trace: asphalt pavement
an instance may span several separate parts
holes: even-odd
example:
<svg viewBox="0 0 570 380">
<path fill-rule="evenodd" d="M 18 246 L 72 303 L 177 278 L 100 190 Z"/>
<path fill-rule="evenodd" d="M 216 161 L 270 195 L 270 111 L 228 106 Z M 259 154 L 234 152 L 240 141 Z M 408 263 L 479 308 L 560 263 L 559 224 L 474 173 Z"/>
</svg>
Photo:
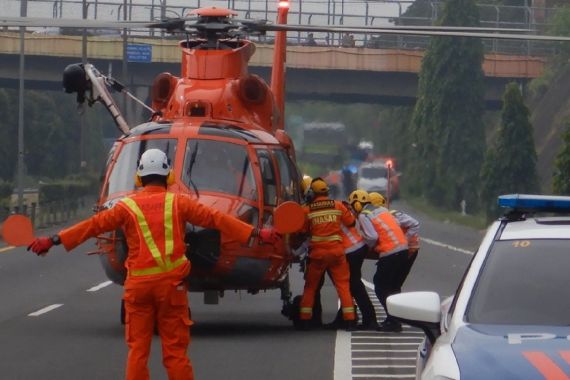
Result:
<svg viewBox="0 0 570 380">
<path fill-rule="evenodd" d="M 97 257 L 84 254 L 94 249 L 94 242 L 87 242 L 72 253 L 67 253 L 60 247 L 56 247 L 45 257 L 38 257 L 22 248 L 0 248 L 0 378 L 26 380 L 39 378 L 64 380 L 123 379 L 127 351 L 119 318 L 122 288 L 108 282 Z M 242 292 L 226 292 L 219 305 L 204 305 L 202 294 L 190 293 L 193 321 L 190 355 L 197 380 L 263 379 L 280 380 L 345 380 L 349 378 L 380 378 L 395 371 L 397 360 L 408 360 L 401 370 L 413 374 L 413 361 L 410 356 L 422 335 L 409 330 L 409 339 L 403 335 L 392 337 L 382 333 L 350 333 L 321 330 L 305 332 L 295 331 L 288 320 L 280 314 L 281 304 L 278 291 L 268 291 L 253 295 Z M 423 215 L 415 215 L 422 223 L 422 237 L 431 243 L 423 242 L 417 261 L 403 290 L 436 290 L 443 296 L 453 293 L 482 236 L 481 231 L 434 221 Z M 328 279 L 323 289 L 324 321 L 332 320 L 337 307 L 336 294 Z M 149 364 L 152 379 L 167 379 L 161 364 L 160 341 L 155 337 Z M 295 264 L 290 271 L 293 294 L 300 294 L 304 282 Z M 367 259 L 364 268 L 364 278 L 371 283 L 375 263 Z M 361 352 L 362 344 L 373 347 L 386 347 L 378 351 Z M 398 351 L 408 351 L 407 358 L 398 358 Z"/>
</svg>

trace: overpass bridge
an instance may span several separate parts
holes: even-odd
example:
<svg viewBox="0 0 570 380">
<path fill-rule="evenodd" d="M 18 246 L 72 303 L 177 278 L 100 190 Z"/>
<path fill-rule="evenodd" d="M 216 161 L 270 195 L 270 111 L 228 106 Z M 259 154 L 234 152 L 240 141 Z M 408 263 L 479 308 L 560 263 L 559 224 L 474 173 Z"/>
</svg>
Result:
<svg viewBox="0 0 570 380">
<path fill-rule="evenodd" d="M 385 104 L 412 104 L 415 100 L 419 71 L 424 51 L 420 49 L 387 49 L 362 47 L 314 46 L 296 46 L 288 46 L 287 61 L 287 100 L 324 100 L 347 103 L 358 102 Z M 179 63 L 181 55 L 177 40 L 146 37 L 130 37 L 128 44 L 143 45 L 151 54 L 147 63 L 135 62 L 124 63 L 123 39 L 114 37 L 88 37 L 86 58 L 103 72 L 112 71 L 112 76 L 121 80 L 138 96 L 144 99 L 148 93 L 149 86 L 158 73 L 166 71 L 178 75 L 180 70 Z M 26 88 L 61 90 L 61 77 L 63 69 L 67 64 L 80 62 L 82 58 L 82 36 L 40 35 L 30 33 L 25 35 L 25 72 Z M 514 80 L 523 83 L 542 74 L 546 60 L 541 57 L 487 53 L 483 67 L 486 77 L 486 99 L 491 107 L 497 107 L 500 103 L 505 84 Z M 0 87 L 17 88 L 20 45 L 19 34 L 14 32 L 0 32 Z M 269 80 L 273 48 L 271 44 L 258 43 L 256 52 L 250 62 L 250 71 Z M 126 68 L 127 74 L 126 80 L 123 72 Z"/>
</svg>

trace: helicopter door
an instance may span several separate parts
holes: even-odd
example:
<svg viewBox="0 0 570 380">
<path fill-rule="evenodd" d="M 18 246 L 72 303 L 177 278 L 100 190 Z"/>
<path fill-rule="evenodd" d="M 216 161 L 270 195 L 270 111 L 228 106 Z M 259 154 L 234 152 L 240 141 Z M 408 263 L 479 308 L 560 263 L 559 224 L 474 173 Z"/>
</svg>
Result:
<svg viewBox="0 0 570 380">
<path fill-rule="evenodd" d="M 300 178 L 299 173 L 295 165 L 284 150 L 276 149 L 274 153 L 277 163 L 280 187 L 280 197 L 281 201 L 291 201 L 300 202 L 300 188 L 299 190 Z"/>
</svg>

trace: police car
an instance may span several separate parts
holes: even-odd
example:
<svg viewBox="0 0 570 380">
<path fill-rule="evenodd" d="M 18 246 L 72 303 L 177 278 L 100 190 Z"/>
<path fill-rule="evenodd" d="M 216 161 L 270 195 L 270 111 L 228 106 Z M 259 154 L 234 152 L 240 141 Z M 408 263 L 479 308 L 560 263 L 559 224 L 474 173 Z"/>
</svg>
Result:
<svg viewBox="0 0 570 380">
<path fill-rule="evenodd" d="M 570 216 L 570 201 L 570 197 L 523 195 L 507 195 L 499 197 L 499 205 L 509 209 L 505 216 L 492 224 L 467 269 L 455 295 L 440 303 L 439 294 L 431 292 L 414 292 L 397 294 L 388 298 L 387 306 L 390 313 L 404 322 L 422 328 L 426 334 L 426 338 L 418 350 L 416 379 L 442 380 L 449 379 L 459 380 L 562 379 L 570 379 Z"/>
</svg>

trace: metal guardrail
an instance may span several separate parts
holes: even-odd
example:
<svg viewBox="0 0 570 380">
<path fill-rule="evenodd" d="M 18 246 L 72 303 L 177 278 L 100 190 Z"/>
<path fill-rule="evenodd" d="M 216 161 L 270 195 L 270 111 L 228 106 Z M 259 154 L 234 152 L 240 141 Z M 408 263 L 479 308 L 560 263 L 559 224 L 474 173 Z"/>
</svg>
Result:
<svg viewBox="0 0 570 380">
<path fill-rule="evenodd" d="M 186 16 L 193 9 L 212 5 L 234 9 L 239 13 L 240 17 L 274 20 L 276 16 L 277 0 L 184 0 L 184 6 L 170 4 L 174 0 L 149 0 L 143 1 L 121 0 L 28 0 L 28 17 L 46 17 L 49 13 L 54 18 L 81 18 L 84 12 L 89 19 L 143 21 Z M 297 0 L 290 2 L 289 23 L 356 26 L 361 25 L 376 26 L 394 24 L 431 25 L 441 13 L 443 2 L 439 0 L 430 0 L 424 10 L 424 14 L 412 17 L 405 16 L 405 9 L 415 1 L 411 0 L 379 0 L 375 1 L 359 0 Z M 481 26 L 545 30 L 556 13 L 557 8 L 543 8 L 527 6 L 511 6 L 478 4 Z M 355 46 L 374 48 L 425 49 L 430 37 L 366 35 L 354 35 Z M 484 40 L 485 52 L 521 55 L 549 55 L 555 52 L 557 44 L 546 42 L 516 42 L 497 40 Z M 338 33 L 314 33 L 314 38 L 318 45 L 343 45 L 342 36 Z M 148 31 L 130 30 L 129 35 L 138 36 L 165 37 L 163 33 L 152 30 Z M 289 33 L 289 43 L 303 44 L 308 33 Z M 20 0 L 5 0 L 7 12 L 19 8 Z M 270 41 L 274 38 L 270 32 L 266 38 L 260 38 L 259 42 Z"/>
<path fill-rule="evenodd" d="M 44 228 L 65 223 L 78 218 L 87 216 L 92 209 L 90 206 L 93 202 L 93 198 L 78 198 L 80 199 L 66 200 L 39 204 L 33 203 L 29 205 L 23 205 L 21 213 L 16 206 L 12 209 L 5 207 L 0 208 L 0 221 L 4 221 L 9 216 L 13 214 L 20 214 L 28 216 L 32 221 L 34 228 Z"/>
</svg>

